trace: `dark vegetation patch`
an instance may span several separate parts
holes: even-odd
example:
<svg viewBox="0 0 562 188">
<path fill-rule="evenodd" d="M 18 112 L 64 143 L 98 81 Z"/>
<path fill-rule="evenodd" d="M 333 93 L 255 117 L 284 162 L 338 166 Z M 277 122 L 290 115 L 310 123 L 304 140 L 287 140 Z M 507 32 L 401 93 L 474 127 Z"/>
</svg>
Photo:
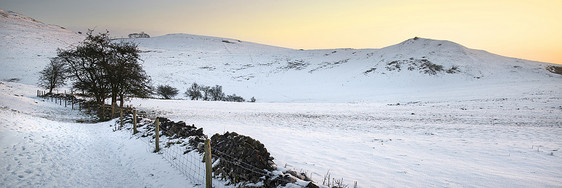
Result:
<svg viewBox="0 0 562 188">
<path fill-rule="evenodd" d="M 460 71 L 461 70 L 457 66 L 453 66 L 449 69 L 445 71 L 443 65 L 441 65 L 435 64 L 430 61 L 426 59 L 420 59 L 408 58 L 410 59 L 392 61 L 387 63 L 387 65 L 385 68 L 389 71 L 395 71 L 399 72 L 404 69 L 408 70 L 409 71 L 418 71 L 421 73 L 431 75 L 436 75 L 441 72 L 445 72 L 450 74 L 459 73 Z M 368 73 L 367 71 L 364 73 Z"/>
<path fill-rule="evenodd" d="M 307 66 L 308 68 L 309 63 L 306 63 L 304 60 L 300 59 L 298 60 L 287 60 L 287 64 L 285 66 L 281 67 L 281 69 L 286 70 L 294 69 L 295 70 L 301 70 L 306 68 Z"/>
<path fill-rule="evenodd" d="M 320 66 L 309 71 L 309 73 L 311 73 L 315 71 L 323 69 L 327 69 L 335 67 L 340 65 L 343 64 L 347 63 L 350 59 L 344 59 L 339 61 L 333 62 L 324 62 L 320 64 Z"/>
<path fill-rule="evenodd" d="M 459 66 L 452 66 L 451 68 L 446 71 L 446 72 L 450 74 L 459 73 L 460 71 L 458 67 Z"/>
<path fill-rule="evenodd" d="M 375 71 L 377 68 L 372 68 L 364 72 L 364 74 L 367 74 Z"/>
<path fill-rule="evenodd" d="M 11 82 L 18 82 L 22 80 L 19 78 L 9 78 L 11 79 L 7 79 L 4 81 Z"/>
<path fill-rule="evenodd" d="M 562 75 L 562 67 L 560 66 L 547 66 L 546 69 L 547 70 L 552 73 Z"/>
</svg>

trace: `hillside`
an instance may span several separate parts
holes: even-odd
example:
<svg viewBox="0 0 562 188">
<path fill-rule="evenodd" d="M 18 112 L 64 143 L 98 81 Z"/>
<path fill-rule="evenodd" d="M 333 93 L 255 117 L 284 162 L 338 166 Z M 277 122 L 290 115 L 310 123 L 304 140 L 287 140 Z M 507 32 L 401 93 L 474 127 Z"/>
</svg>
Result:
<svg viewBox="0 0 562 188">
<path fill-rule="evenodd" d="M 470 93 L 477 96 L 490 95 L 489 89 L 500 91 L 524 85 L 536 86 L 537 82 L 556 85 L 560 83 L 560 75 L 552 74 L 545 69 L 549 64 L 499 56 L 484 51 L 471 49 L 449 41 L 415 38 L 409 39 L 401 43 L 381 49 L 350 49 L 298 50 L 272 47 L 238 40 L 180 34 L 175 34 L 145 39 L 127 39 L 138 43 L 143 51 L 144 66 L 156 85 L 166 83 L 183 90 L 193 82 L 208 85 L 221 84 L 228 93 L 235 93 L 248 98 L 252 96 L 268 102 L 347 102 L 397 100 L 409 97 L 413 99 L 439 97 L 469 90 L 476 90 L 484 86 L 486 91 L 479 93 Z"/>
<path fill-rule="evenodd" d="M 206 85 L 222 85 L 226 93 L 234 93 L 247 99 L 254 96 L 261 102 L 362 102 L 428 100 L 434 98 L 451 97 L 476 98 L 480 96 L 513 94 L 514 89 L 520 94 L 542 88 L 559 88 L 561 76 L 548 72 L 545 68 L 550 64 L 500 56 L 479 50 L 470 49 L 454 42 L 419 38 L 412 38 L 398 44 L 380 49 L 347 49 L 297 50 L 259 44 L 233 39 L 182 34 L 171 34 L 152 38 L 118 39 L 138 43 L 142 53 L 143 64 L 154 85 L 169 84 L 183 91 L 193 82 Z M 0 80 L 14 79 L 27 84 L 36 84 L 39 70 L 48 63 L 48 57 L 56 56 L 56 48 L 66 48 L 80 41 L 83 36 L 58 26 L 46 24 L 16 13 L 2 11 L 0 30 L 0 46 L 3 50 L 0 55 L 0 66 L 4 67 Z"/>
<path fill-rule="evenodd" d="M 49 62 L 48 58 L 56 56 L 56 48 L 65 48 L 82 40 L 84 37 L 78 34 L 56 25 L 46 24 L 29 17 L 13 12 L 0 10 L 0 49 L 0 67 L 2 67 L 2 72 L 0 75 L 0 80 L 6 80 L 15 79 L 27 84 L 37 84 L 38 72 Z"/>
</svg>

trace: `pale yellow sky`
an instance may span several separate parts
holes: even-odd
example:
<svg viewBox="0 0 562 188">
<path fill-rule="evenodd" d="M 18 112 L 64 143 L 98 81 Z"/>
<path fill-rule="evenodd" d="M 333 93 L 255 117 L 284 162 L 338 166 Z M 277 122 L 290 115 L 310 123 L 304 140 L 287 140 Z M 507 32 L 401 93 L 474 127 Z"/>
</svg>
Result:
<svg viewBox="0 0 562 188">
<path fill-rule="evenodd" d="M 468 1 L 446 0 L 350 0 L 343 1 L 329 0 L 286 0 L 282 1 L 248 0 L 225 0 L 203 1 L 173 0 L 153 1 L 149 0 L 119 1 L 102 0 L 87 2 L 79 2 L 71 0 L 59 0 L 55 2 L 36 1 L 1 0 L 0 5 L 3 9 L 16 11 L 46 22 L 76 29 L 95 28 L 106 28 L 116 35 L 124 35 L 130 32 L 146 31 L 154 36 L 172 33 L 187 33 L 232 38 L 272 45 L 300 49 L 353 48 L 379 48 L 395 44 L 415 36 L 456 42 L 471 48 L 480 49 L 501 55 L 539 61 L 562 64 L 562 0 L 474 0 Z"/>
</svg>

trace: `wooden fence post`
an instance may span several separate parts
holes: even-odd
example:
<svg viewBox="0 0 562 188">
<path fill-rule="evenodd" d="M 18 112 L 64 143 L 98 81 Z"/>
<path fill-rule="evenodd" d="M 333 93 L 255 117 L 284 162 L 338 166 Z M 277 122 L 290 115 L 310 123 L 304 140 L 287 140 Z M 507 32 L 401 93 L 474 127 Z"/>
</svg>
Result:
<svg viewBox="0 0 562 188">
<path fill-rule="evenodd" d="M 135 108 L 133 111 L 133 134 L 136 134 L 138 132 L 137 129 L 137 112 Z"/>
<path fill-rule="evenodd" d="M 205 156 L 206 174 L 206 188 L 212 188 L 212 164 L 211 157 L 212 159 L 211 150 L 210 139 L 206 139 L 204 143 L 205 145 Z"/>
<path fill-rule="evenodd" d="M 158 117 L 156 118 L 155 127 L 156 127 L 155 134 L 156 135 L 155 140 L 156 147 L 154 152 L 158 152 L 159 150 L 159 119 Z"/>
</svg>

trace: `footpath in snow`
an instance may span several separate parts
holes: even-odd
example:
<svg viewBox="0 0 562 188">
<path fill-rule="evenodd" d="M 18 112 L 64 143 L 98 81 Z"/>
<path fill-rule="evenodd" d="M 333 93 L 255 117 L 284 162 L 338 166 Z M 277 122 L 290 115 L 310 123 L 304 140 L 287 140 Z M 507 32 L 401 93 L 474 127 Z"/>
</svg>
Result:
<svg viewBox="0 0 562 188">
<path fill-rule="evenodd" d="M 34 93 L 33 87 L 3 82 L 0 86 L 2 90 L 0 96 L 0 187 L 190 187 L 194 186 L 180 172 L 173 168 L 161 156 L 148 151 L 146 144 L 130 135 L 128 131 L 121 131 L 113 132 L 114 121 L 92 124 L 75 123 L 62 121 L 70 121 L 69 117 L 80 118 L 85 118 L 71 114 L 70 108 L 65 108 L 29 95 Z M 68 118 L 57 119 L 57 116 Z"/>
</svg>

